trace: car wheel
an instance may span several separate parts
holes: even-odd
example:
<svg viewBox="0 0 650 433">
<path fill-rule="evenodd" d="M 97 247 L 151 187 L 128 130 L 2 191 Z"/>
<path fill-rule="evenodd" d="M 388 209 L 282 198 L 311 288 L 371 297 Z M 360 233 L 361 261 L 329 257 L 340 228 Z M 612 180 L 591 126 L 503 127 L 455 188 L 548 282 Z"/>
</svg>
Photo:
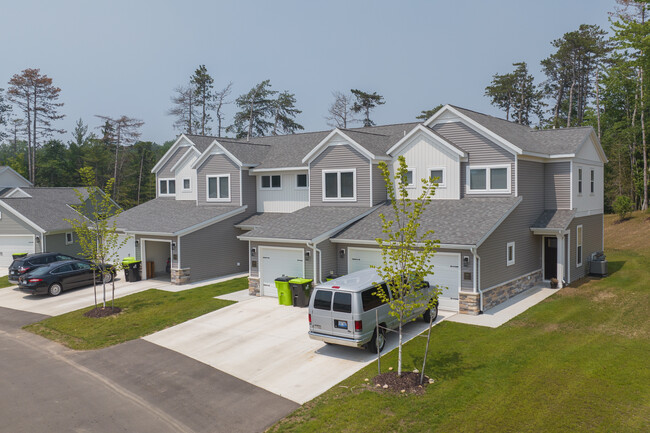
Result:
<svg viewBox="0 0 650 433">
<path fill-rule="evenodd" d="M 374 353 L 380 352 L 383 350 L 386 341 L 385 336 L 385 330 L 380 328 L 378 334 L 376 329 L 374 333 L 371 340 L 368 344 L 367 348 L 369 352 Z"/>
<path fill-rule="evenodd" d="M 438 309 L 437 306 L 433 306 L 433 311 L 430 309 L 428 309 L 424 312 L 423 317 L 424 322 L 428 323 L 432 321 L 431 320 L 432 318 L 434 322 L 437 318 L 438 313 Z"/>
<path fill-rule="evenodd" d="M 48 293 L 52 296 L 58 296 L 62 291 L 62 287 L 60 283 L 53 283 L 49 288 Z"/>
<path fill-rule="evenodd" d="M 105 272 L 103 275 L 103 283 L 107 283 L 106 284 L 110 283 L 113 279 L 113 274 L 110 272 Z"/>
</svg>

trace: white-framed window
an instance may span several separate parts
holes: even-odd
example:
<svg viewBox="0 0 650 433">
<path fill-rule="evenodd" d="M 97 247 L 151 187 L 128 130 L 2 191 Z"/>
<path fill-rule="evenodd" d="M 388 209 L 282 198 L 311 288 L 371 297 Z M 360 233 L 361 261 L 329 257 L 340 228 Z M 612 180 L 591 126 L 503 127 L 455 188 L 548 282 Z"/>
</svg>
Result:
<svg viewBox="0 0 650 433">
<path fill-rule="evenodd" d="M 446 167 L 434 167 L 429 169 L 430 179 L 433 181 L 438 183 L 438 188 L 446 188 Z"/>
<path fill-rule="evenodd" d="M 581 193 L 582 195 L 583 185 L 582 168 L 578 168 L 578 192 L 579 196 Z"/>
<path fill-rule="evenodd" d="M 510 266 L 515 264 L 515 242 L 513 241 L 507 243 L 506 255 L 507 261 L 507 266 Z"/>
<path fill-rule="evenodd" d="M 2 212 L 0 212 L 0 221 L 2 218 Z"/>
<path fill-rule="evenodd" d="M 590 171 L 590 193 L 593 195 L 595 192 L 595 171 L 596 170 L 592 169 Z"/>
<path fill-rule="evenodd" d="M 175 178 L 164 178 L 159 180 L 159 196 L 171 196 L 175 195 Z"/>
<path fill-rule="evenodd" d="M 578 225 L 576 229 L 576 267 L 580 267 L 583 263 L 583 225 Z"/>
<path fill-rule="evenodd" d="M 306 174 L 297 174 L 296 177 L 296 188 L 300 189 L 304 189 L 308 188 L 308 175 Z"/>
<path fill-rule="evenodd" d="M 494 166 L 471 166 L 467 167 L 467 193 L 510 193 L 511 187 L 511 180 L 510 165 L 496 165 Z"/>
<path fill-rule="evenodd" d="M 206 200 L 209 202 L 231 202 L 230 191 L 230 174 L 224 174 L 222 175 L 206 175 Z"/>
<path fill-rule="evenodd" d="M 281 189 L 282 185 L 281 179 L 281 175 L 264 175 L 260 177 L 261 189 Z"/>
<path fill-rule="evenodd" d="M 65 235 L 65 244 L 68 245 L 72 244 L 74 242 L 73 233 L 74 232 L 66 232 Z"/>
<path fill-rule="evenodd" d="M 182 182 L 183 182 L 183 191 L 186 192 L 191 192 L 191 179 L 189 178 L 184 178 Z"/>
<path fill-rule="evenodd" d="M 323 196 L 323 201 L 356 201 L 356 169 L 342 169 L 340 170 L 323 170 L 322 174 Z"/>
<path fill-rule="evenodd" d="M 406 185 L 406 187 L 410 188 L 414 188 L 415 186 L 415 170 L 413 169 L 408 169 L 406 172 L 404 181 Z"/>
</svg>

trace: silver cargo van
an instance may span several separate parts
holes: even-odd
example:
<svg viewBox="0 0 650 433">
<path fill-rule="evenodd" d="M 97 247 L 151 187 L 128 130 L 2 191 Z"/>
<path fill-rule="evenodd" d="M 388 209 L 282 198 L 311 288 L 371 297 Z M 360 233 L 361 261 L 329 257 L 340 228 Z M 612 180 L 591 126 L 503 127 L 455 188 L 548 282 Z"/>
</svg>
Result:
<svg viewBox="0 0 650 433">
<path fill-rule="evenodd" d="M 376 294 L 377 290 L 376 283 L 381 281 L 376 269 L 366 269 L 318 285 L 313 291 L 309 304 L 309 334 L 310 338 L 328 343 L 354 347 L 365 347 L 372 352 L 381 351 L 385 344 L 385 330 L 380 328 L 380 333 L 376 333 L 376 312 L 380 326 L 390 329 L 396 329 L 400 323 L 398 319 L 389 314 L 390 306 L 382 301 Z M 405 322 L 410 321 L 421 315 L 427 323 L 433 313 L 434 321 L 438 313 L 437 306 L 430 310 L 423 308 L 414 310 L 412 317 L 406 318 Z M 427 282 L 425 285 L 416 289 L 426 291 L 421 296 L 428 296 L 433 292 Z M 383 281 L 384 292 L 392 295 Z"/>
</svg>

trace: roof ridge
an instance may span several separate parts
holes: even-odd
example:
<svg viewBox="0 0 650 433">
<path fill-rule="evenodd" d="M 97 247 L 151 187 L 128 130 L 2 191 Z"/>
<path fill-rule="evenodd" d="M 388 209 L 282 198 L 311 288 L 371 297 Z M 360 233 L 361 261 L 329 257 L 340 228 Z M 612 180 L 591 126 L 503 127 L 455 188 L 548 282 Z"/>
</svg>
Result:
<svg viewBox="0 0 650 433">
<path fill-rule="evenodd" d="M 473 110 L 458 106 L 450 104 L 449 104 L 451 107 L 471 112 L 480 115 L 494 119 L 508 124 L 509 125 L 526 128 L 526 129 L 530 131 L 534 131 L 535 130 L 528 125 L 518 124 L 518 123 L 501 118 L 491 115 L 483 113 Z"/>
<path fill-rule="evenodd" d="M 573 129 L 593 129 L 593 127 L 591 126 L 574 126 L 572 127 L 563 127 L 544 129 L 532 129 L 531 132 L 544 132 L 557 131 Z"/>
<path fill-rule="evenodd" d="M 341 131 L 345 131 L 363 134 L 378 136 L 385 137 L 389 137 L 389 136 L 385 134 L 375 133 L 367 131 L 358 131 L 353 129 L 345 128 L 346 129 L 340 128 Z"/>
</svg>

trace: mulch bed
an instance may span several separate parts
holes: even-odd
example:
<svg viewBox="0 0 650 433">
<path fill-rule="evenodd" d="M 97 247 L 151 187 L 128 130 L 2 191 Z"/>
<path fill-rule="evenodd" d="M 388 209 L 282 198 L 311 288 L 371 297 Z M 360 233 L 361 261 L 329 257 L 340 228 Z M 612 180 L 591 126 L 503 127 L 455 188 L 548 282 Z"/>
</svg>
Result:
<svg viewBox="0 0 650 433">
<path fill-rule="evenodd" d="M 396 371 L 390 371 L 374 377 L 373 381 L 375 385 L 375 390 L 380 391 L 386 391 L 395 393 L 416 394 L 420 394 L 424 393 L 424 388 L 430 383 L 429 378 L 425 375 L 424 380 L 422 385 L 420 385 L 420 373 L 414 372 L 402 372 L 402 376 L 398 376 Z"/>
<path fill-rule="evenodd" d="M 122 311 L 119 307 L 97 307 L 83 314 L 85 317 L 94 318 L 99 318 L 106 317 L 118 314 Z"/>
</svg>

